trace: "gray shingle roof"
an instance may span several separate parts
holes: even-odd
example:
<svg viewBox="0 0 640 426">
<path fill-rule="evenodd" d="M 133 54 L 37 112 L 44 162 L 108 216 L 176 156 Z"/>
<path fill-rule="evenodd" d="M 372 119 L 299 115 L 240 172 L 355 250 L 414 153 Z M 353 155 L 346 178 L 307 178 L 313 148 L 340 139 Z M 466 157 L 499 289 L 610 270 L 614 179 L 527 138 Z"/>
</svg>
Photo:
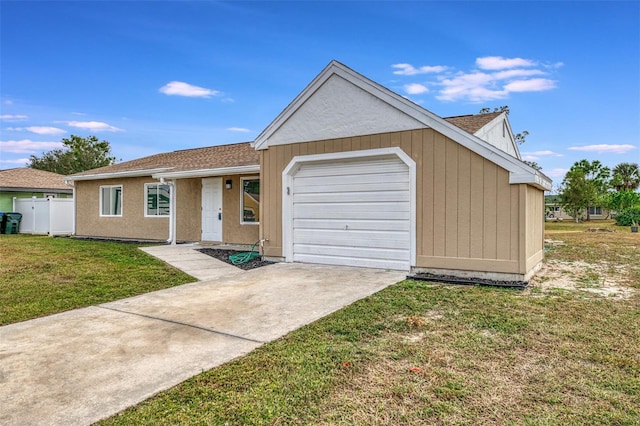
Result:
<svg viewBox="0 0 640 426">
<path fill-rule="evenodd" d="M 492 112 L 483 114 L 467 115 L 443 118 L 448 122 L 462 129 L 471 134 L 474 134 L 484 126 L 501 114 L 501 112 Z"/>
<path fill-rule="evenodd" d="M 59 174 L 31 168 L 15 168 L 11 169 L 0 170 L 0 189 L 5 190 L 19 190 L 23 189 L 28 190 L 40 189 L 44 192 L 50 190 L 72 192 L 72 188 L 64 184 L 64 176 Z"/>
<path fill-rule="evenodd" d="M 127 172 L 164 168 L 172 172 L 207 169 L 213 169 L 242 166 L 259 165 L 259 153 L 251 147 L 249 142 L 198 148 L 181 150 L 157 154 L 146 157 L 86 171 L 71 176 L 88 176 L 108 173 Z"/>
</svg>

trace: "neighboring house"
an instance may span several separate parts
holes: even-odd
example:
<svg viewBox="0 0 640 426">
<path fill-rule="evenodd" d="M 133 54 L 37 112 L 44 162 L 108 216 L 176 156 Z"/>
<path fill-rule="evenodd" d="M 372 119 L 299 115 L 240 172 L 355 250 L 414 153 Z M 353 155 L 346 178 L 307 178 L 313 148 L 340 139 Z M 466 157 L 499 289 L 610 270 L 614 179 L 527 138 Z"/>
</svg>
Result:
<svg viewBox="0 0 640 426">
<path fill-rule="evenodd" d="M 469 275 L 508 280 L 527 280 L 543 259 L 544 191 L 552 188 L 550 179 L 522 161 L 505 113 L 481 114 L 444 119 L 333 60 L 252 143 L 218 146 L 156 155 L 67 177 L 76 184 L 77 214 L 77 235 L 114 238 L 251 243 L 262 240 L 263 257 L 276 260 L 384 268 L 452 275 Z"/>
<path fill-rule="evenodd" d="M 223 242 L 245 244 L 255 243 L 259 237 L 259 195 L 254 192 L 259 189 L 259 154 L 247 143 L 234 144 L 183 150 L 159 154 L 71 175 L 66 178 L 74 182 L 76 189 L 76 236 L 143 240 L 192 241 Z"/>
<path fill-rule="evenodd" d="M 554 221 L 557 220 L 574 220 L 574 217 L 568 214 L 562 207 L 559 202 L 558 196 L 555 195 L 545 196 L 545 208 L 546 220 Z M 599 206 L 594 206 L 588 208 L 590 219 L 600 220 L 609 218 L 612 214 L 612 212 Z M 578 219 L 581 220 L 585 220 L 587 216 L 587 212 L 586 209 Z"/>
<path fill-rule="evenodd" d="M 14 168 L 10 169 L 0 170 L 0 212 L 9 212 L 13 211 L 13 198 L 45 198 L 49 197 L 54 198 L 73 198 L 73 188 L 65 184 L 65 177 L 62 175 L 46 171 L 30 168 Z"/>
</svg>

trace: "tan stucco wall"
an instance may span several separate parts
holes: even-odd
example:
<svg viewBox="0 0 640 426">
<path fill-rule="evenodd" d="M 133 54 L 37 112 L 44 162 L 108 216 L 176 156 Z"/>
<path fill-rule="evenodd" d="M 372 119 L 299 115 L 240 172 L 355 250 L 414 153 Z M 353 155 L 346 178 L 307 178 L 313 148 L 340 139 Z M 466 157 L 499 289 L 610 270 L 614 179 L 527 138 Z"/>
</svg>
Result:
<svg viewBox="0 0 640 426">
<path fill-rule="evenodd" d="M 241 178 L 259 178 L 258 174 L 253 175 L 229 176 L 223 177 L 223 238 L 225 243 L 246 244 L 254 244 L 259 238 L 259 224 L 241 224 L 241 215 L 240 198 L 242 194 Z M 224 187 L 227 180 L 232 180 L 232 189 L 227 189 Z"/>
<path fill-rule="evenodd" d="M 150 177 L 146 177 L 75 182 L 76 188 L 76 235 L 88 237 L 149 240 L 163 241 L 169 239 L 169 217 L 144 217 L 145 201 L 144 183 L 158 183 L 158 181 Z M 202 178 L 191 178 L 177 180 L 176 196 L 177 200 L 176 227 L 176 237 L 178 241 L 200 241 L 201 235 Z M 241 193 L 240 176 L 223 176 L 223 238 L 225 243 L 250 244 L 258 241 L 259 225 L 240 225 L 240 200 Z M 122 217 L 99 217 L 99 188 L 104 185 L 123 185 Z M 230 178 L 233 182 L 231 191 L 224 189 L 224 182 Z"/>
<path fill-rule="evenodd" d="M 509 185 L 509 172 L 430 128 L 406 131 L 294 144 L 273 146 L 261 152 L 262 211 L 261 236 L 266 239 L 264 252 L 265 256 L 282 257 L 282 172 L 294 156 L 389 147 L 399 147 L 415 161 L 417 167 L 416 228 L 416 263 L 415 267 L 524 274 L 529 264 L 542 249 L 542 239 L 538 238 L 541 228 L 534 228 L 535 235 L 530 235 L 527 224 L 543 225 L 542 207 L 529 205 L 539 200 L 543 203 L 543 191 L 526 185 Z"/>
<path fill-rule="evenodd" d="M 158 183 L 150 177 L 146 177 L 119 179 L 110 179 L 90 181 L 75 181 L 76 191 L 76 235 L 88 237 L 115 238 L 123 238 L 147 240 L 167 240 L 169 230 L 169 217 L 144 218 L 145 200 L 144 183 Z M 122 217 L 100 217 L 100 187 L 105 185 L 122 185 Z"/>
</svg>

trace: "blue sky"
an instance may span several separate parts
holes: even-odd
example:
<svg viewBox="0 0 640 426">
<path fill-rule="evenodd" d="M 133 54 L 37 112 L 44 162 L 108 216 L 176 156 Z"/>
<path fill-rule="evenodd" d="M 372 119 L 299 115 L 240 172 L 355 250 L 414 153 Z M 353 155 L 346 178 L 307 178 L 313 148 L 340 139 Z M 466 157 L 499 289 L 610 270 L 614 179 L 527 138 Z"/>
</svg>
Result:
<svg viewBox="0 0 640 426">
<path fill-rule="evenodd" d="M 358 1 L 346 2 L 70 1 L 11 1 L 1 0 L 0 165 L 2 169 L 23 166 L 31 154 L 39 155 L 59 146 L 62 137 L 95 135 L 110 142 L 114 156 L 123 161 L 172 150 L 253 140 L 333 58 L 442 117 L 476 113 L 483 107 L 509 106 L 514 132 L 529 131 L 526 143 L 520 147 L 524 158 L 538 162 L 557 185 L 575 160 L 599 160 L 611 168 L 621 162 L 640 162 L 640 1 L 595 1 L 409 2 Z"/>
</svg>

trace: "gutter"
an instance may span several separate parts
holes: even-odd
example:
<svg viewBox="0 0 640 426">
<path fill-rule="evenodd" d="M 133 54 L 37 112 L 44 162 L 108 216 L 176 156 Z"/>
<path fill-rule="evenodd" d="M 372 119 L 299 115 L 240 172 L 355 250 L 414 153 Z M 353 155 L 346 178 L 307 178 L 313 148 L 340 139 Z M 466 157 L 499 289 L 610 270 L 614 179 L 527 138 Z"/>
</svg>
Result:
<svg viewBox="0 0 640 426">
<path fill-rule="evenodd" d="M 260 172 L 260 167 L 259 163 L 254 165 L 238 166 L 209 169 L 204 169 L 180 171 L 171 172 L 165 171 L 157 172 L 151 175 L 155 179 L 173 179 L 192 178 L 203 177 L 218 176 Z"/>
<path fill-rule="evenodd" d="M 170 170 L 170 168 L 159 168 L 142 170 L 101 173 L 89 175 L 74 175 L 66 176 L 64 180 L 71 181 L 81 181 L 90 180 L 109 179 L 116 178 L 133 177 L 148 176 L 157 173 L 165 171 Z"/>
</svg>

